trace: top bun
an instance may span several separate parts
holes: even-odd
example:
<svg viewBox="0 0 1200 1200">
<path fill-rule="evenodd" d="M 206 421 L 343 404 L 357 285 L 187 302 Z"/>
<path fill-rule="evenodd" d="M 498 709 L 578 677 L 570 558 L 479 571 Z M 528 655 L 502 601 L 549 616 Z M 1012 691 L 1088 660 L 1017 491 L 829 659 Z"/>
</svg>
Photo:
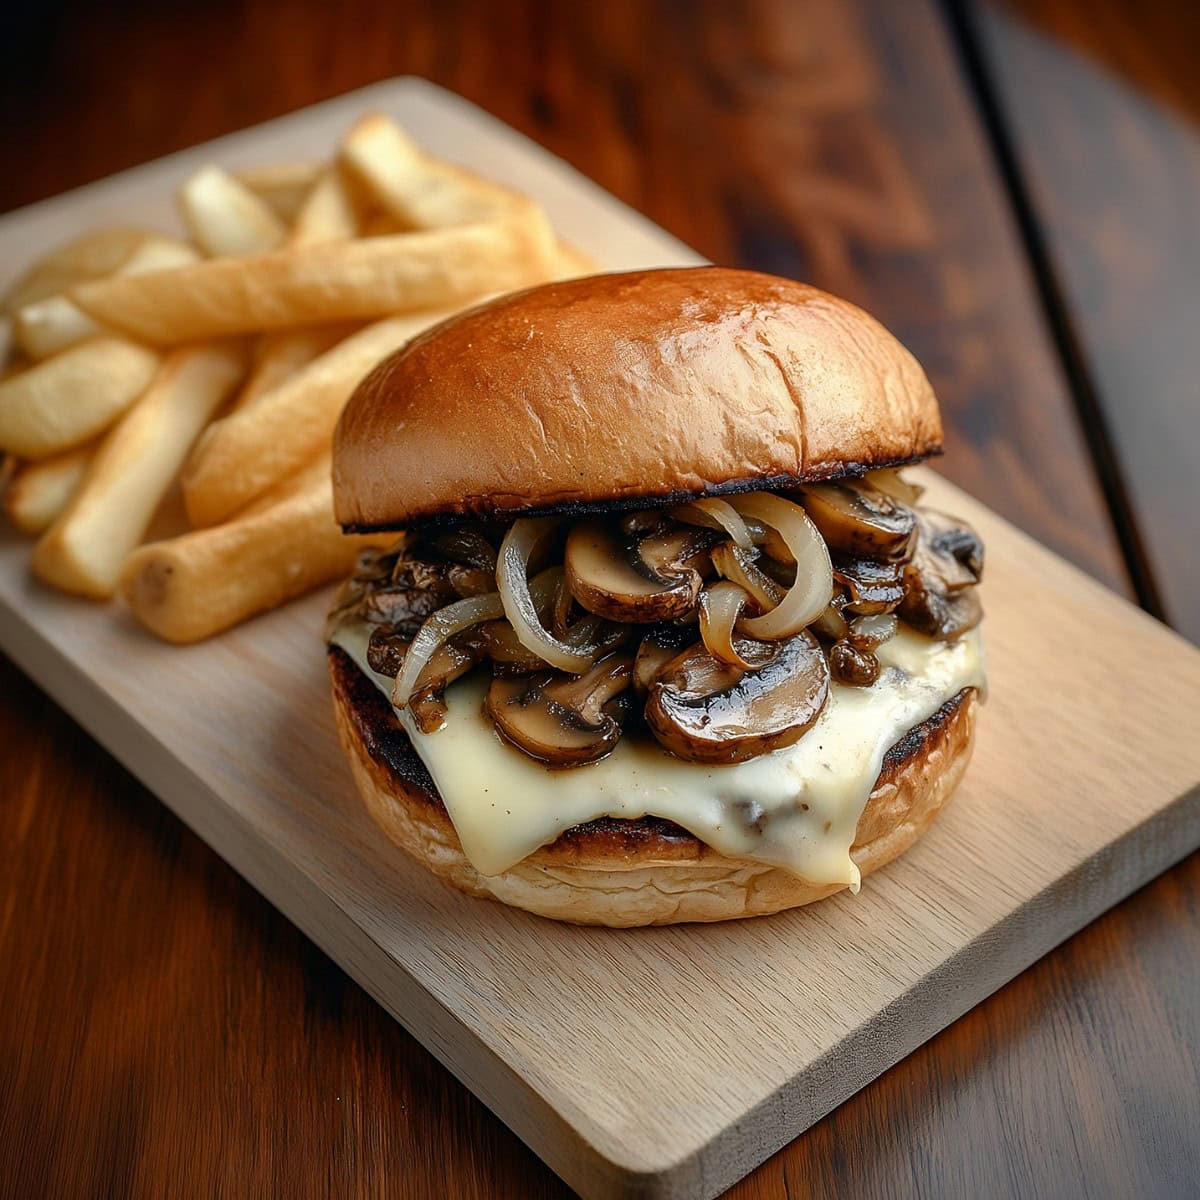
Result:
<svg viewBox="0 0 1200 1200">
<path fill-rule="evenodd" d="M 749 271 L 704 267 L 602 275 L 554 283 L 510 295 L 449 319 L 381 362 L 360 384 L 343 413 L 335 435 L 333 473 L 336 518 L 349 530 L 385 529 L 435 515 L 507 516 L 782 486 L 907 462 L 941 451 L 942 431 L 936 400 L 920 365 L 892 335 L 862 310 L 808 285 Z"/>
</svg>

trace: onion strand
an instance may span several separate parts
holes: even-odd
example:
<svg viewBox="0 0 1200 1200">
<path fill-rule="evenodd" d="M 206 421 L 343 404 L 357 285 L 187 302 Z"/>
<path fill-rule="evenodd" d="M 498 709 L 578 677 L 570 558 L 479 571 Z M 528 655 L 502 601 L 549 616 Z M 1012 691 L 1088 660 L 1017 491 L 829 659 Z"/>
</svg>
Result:
<svg viewBox="0 0 1200 1200">
<path fill-rule="evenodd" d="M 742 629 L 751 636 L 763 640 L 777 640 L 793 636 L 817 618 L 828 605 L 833 591 L 832 567 L 827 546 L 813 522 L 799 505 L 771 493 L 757 492 L 735 497 L 731 502 L 740 514 L 773 526 L 797 562 L 795 581 L 776 607 L 760 616 L 742 620 Z"/>
<path fill-rule="evenodd" d="M 517 519 L 513 524 L 501 544 L 497 569 L 497 582 L 503 610 L 522 645 L 550 665 L 571 674 L 581 674 L 593 664 L 593 657 L 560 641 L 543 624 L 530 589 L 528 576 L 529 562 L 549 537 L 556 532 L 561 522 L 555 517 Z"/>
<path fill-rule="evenodd" d="M 406 707 L 425 667 L 448 639 L 477 623 L 498 618 L 504 615 L 504 608 L 498 591 L 459 600 L 436 611 L 424 621 L 405 654 L 402 670 L 396 678 L 391 695 L 392 704 L 400 710 Z"/>
<path fill-rule="evenodd" d="M 724 664 L 752 671 L 755 667 L 738 652 L 733 639 L 735 626 L 749 598 L 745 590 L 736 583 L 729 581 L 718 581 L 705 588 L 699 598 L 699 625 L 704 646 L 713 657 Z"/>
<path fill-rule="evenodd" d="M 724 530 L 738 546 L 745 550 L 750 550 L 752 543 L 751 533 L 742 517 L 731 504 L 721 498 L 708 497 L 694 500 L 670 510 L 670 515 L 677 520 L 707 528 Z"/>
</svg>

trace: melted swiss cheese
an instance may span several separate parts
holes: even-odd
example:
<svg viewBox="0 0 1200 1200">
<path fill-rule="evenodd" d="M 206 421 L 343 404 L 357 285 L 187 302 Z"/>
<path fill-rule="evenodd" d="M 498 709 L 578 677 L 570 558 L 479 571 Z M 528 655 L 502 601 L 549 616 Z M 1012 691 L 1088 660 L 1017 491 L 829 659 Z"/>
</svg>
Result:
<svg viewBox="0 0 1200 1200">
<path fill-rule="evenodd" d="M 955 643 L 938 642 L 903 628 L 876 652 L 883 670 L 875 686 L 857 689 L 833 682 L 827 704 L 813 727 L 795 744 L 741 764 L 714 767 L 680 761 L 648 737 L 623 736 L 611 755 L 595 764 L 553 771 L 503 741 L 482 709 L 489 676 L 475 671 L 446 690 L 446 726 L 432 734 L 421 733 L 404 710 L 396 712 L 436 785 L 468 859 L 485 876 L 502 873 L 571 827 L 602 816 L 632 819 L 650 814 L 673 821 L 725 855 L 779 866 L 814 884 L 844 884 L 857 892 L 861 876 L 849 853 L 860 817 L 889 748 L 965 686 L 984 687 L 980 632 L 976 628 Z M 393 681 L 371 670 L 366 660 L 367 626 L 342 625 L 332 639 L 389 698 Z"/>
</svg>

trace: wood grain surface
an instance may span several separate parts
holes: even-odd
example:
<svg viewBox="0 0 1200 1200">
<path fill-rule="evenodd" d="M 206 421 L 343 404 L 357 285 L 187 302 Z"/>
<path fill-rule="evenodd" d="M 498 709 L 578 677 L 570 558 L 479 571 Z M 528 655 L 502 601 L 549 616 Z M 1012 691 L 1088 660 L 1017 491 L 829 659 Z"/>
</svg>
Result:
<svg viewBox="0 0 1200 1200">
<path fill-rule="evenodd" d="M 1157 0 L 1135 4 L 1119 0 L 994 0 L 972 5 L 970 27 L 980 42 L 982 70 L 992 82 L 1008 134 L 1013 166 L 1021 179 L 1033 238 L 1093 437 L 1144 594 L 1170 622 L 1200 642 L 1200 545 L 1194 508 L 1200 491 L 1197 457 L 1200 450 L 1200 312 L 1195 289 L 1200 275 L 1200 89 L 1196 88 L 1195 63 L 1200 50 L 1200 6 Z"/>
<path fill-rule="evenodd" d="M 25 6 L 8 25 L 0 90 L 6 124 L 0 207 L 10 207 L 386 75 L 414 70 L 446 83 L 526 131 L 702 250 L 728 260 L 807 273 L 873 307 L 923 354 L 945 399 L 956 455 L 971 455 L 965 485 L 1105 578 L 1119 581 L 1124 569 L 993 163 L 936 9 L 917 3 L 906 23 L 886 3 L 832 9 L 808 5 L 678 6 L 592 5 L 586 18 L 549 6 L 216 4 Z M 562 1195 L 564 1187 L 380 1010 L 147 795 L 16 672 L 0 673 L 0 1097 L 0 1194 L 237 1194 Z M 1197 913 L 1200 866 L 1194 857 L 1081 934 L 834 1113 L 734 1189 L 735 1196 L 929 1194 L 1181 1195 L 1197 1174 Z M 755 179 L 808 160 L 788 139 L 813 122 L 794 101 L 823 57 L 826 93 L 866 72 L 876 90 L 833 118 L 817 151 L 840 234 L 813 229 L 813 203 L 746 187 L 747 143 L 766 138 Z M 879 248 L 851 193 L 864 190 L 875 214 L 897 199 L 847 146 L 855 120 L 893 152 L 905 137 L 926 222 L 883 226 L 912 244 Z"/>
</svg>

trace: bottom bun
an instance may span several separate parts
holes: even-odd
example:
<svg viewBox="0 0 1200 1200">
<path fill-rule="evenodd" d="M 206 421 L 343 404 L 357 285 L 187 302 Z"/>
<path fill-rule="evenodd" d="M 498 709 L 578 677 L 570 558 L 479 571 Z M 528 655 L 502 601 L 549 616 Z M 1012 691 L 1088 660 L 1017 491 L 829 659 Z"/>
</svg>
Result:
<svg viewBox="0 0 1200 1200">
<path fill-rule="evenodd" d="M 724 856 L 671 822 L 651 817 L 632 820 L 604 818 L 575 827 L 499 876 L 482 875 L 469 863 L 433 782 L 386 699 L 342 650 L 333 648 L 328 653 L 338 733 L 358 788 L 373 818 L 396 844 L 432 872 L 465 893 L 496 900 L 553 919 L 581 924 L 621 927 L 715 921 L 770 914 L 816 901 L 843 889 L 843 885 L 812 884 L 780 868 Z M 864 878 L 902 853 L 920 837 L 947 802 L 967 767 L 973 746 L 977 692 L 966 687 L 891 747 L 858 825 L 851 856 Z"/>
</svg>

